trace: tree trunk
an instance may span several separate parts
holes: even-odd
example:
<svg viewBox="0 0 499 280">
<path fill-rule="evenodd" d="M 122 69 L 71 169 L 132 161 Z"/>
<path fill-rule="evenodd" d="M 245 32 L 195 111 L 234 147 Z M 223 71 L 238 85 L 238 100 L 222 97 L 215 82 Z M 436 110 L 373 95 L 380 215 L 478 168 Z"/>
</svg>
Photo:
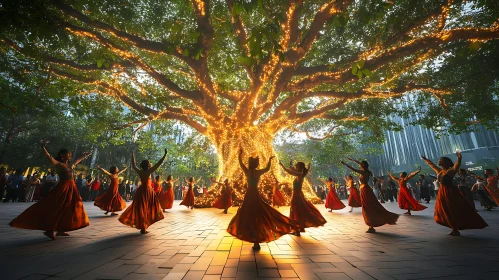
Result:
<svg viewBox="0 0 499 280">
<path fill-rule="evenodd" d="M 261 131 L 258 127 L 253 126 L 246 129 L 235 131 L 225 128 L 225 131 L 213 131 L 207 135 L 214 143 L 218 153 L 219 167 L 219 176 L 217 180 L 221 181 L 228 177 L 233 187 L 233 204 L 238 205 L 242 203 L 246 189 L 246 179 L 239 165 L 238 158 L 240 146 L 243 150 L 243 162 L 247 167 L 248 161 L 248 157 L 259 157 L 260 161 L 259 169 L 265 168 L 271 156 L 276 156 L 272 143 L 274 136 Z M 286 196 L 290 200 L 292 192 L 292 184 L 294 177 L 287 174 L 280 168 L 277 158 L 273 158 L 270 171 L 261 177 L 259 188 L 261 197 L 267 202 L 271 204 L 272 192 L 272 187 L 275 180 L 273 176 L 281 183 L 286 183 L 286 186 L 281 187 L 281 190 Z M 211 207 L 214 201 L 219 194 L 220 186 L 214 184 L 207 193 L 196 199 L 196 207 Z M 310 184 L 306 179 L 303 186 L 303 191 L 306 197 L 314 203 L 322 203 L 322 200 L 317 197 Z"/>
</svg>

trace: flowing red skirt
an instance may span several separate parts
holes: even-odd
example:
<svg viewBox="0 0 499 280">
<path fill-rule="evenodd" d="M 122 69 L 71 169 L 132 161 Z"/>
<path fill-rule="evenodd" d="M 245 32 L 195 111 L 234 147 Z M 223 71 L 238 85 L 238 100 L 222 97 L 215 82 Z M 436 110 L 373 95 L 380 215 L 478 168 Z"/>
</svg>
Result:
<svg viewBox="0 0 499 280">
<path fill-rule="evenodd" d="M 387 224 L 395 225 L 400 215 L 388 211 L 383 207 L 376 197 L 374 193 L 372 188 L 368 185 L 361 185 L 360 190 L 360 194 L 362 206 L 362 212 L 364 220 L 367 225 L 371 227 L 378 227 Z"/>
<path fill-rule="evenodd" d="M 497 187 L 490 187 L 486 185 L 485 187 L 490 195 L 496 203 L 497 204 L 499 205 L 499 188 Z"/>
<path fill-rule="evenodd" d="M 194 193 L 192 189 L 191 189 L 187 191 L 184 197 L 184 198 L 180 204 L 181 205 L 185 205 L 183 206 L 189 207 L 194 206 Z"/>
<path fill-rule="evenodd" d="M 214 208 L 223 209 L 227 209 L 231 207 L 232 205 L 232 191 L 224 191 L 215 201 L 213 205 Z"/>
<path fill-rule="evenodd" d="M 126 203 L 122 198 L 118 191 L 118 178 L 113 178 L 107 192 L 99 196 L 95 199 L 94 205 L 98 207 L 102 210 L 107 212 L 111 212 L 120 211 L 126 208 Z"/>
<path fill-rule="evenodd" d="M 124 224 L 138 229 L 147 229 L 151 225 L 163 219 L 164 219 L 161 206 L 152 187 L 147 185 L 142 185 L 137 188 L 132 204 L 123 212 L 119 218 L 119 221 Z"/>
<path fill-rule="evenodd" d="M 297 232 L 299 229 L 298 223 L 285 216 L 262 200 L 256 188 L 248 188 L 242 205 L 237 212 L 228 225 L 227 232 L 233 236 L 241 240 L 254 243 L 259 243 L 270 242 L 275 240 L 286 234 Z"/>
<path fill-rule="evenodd" d="M 166 192 L 163 188 L 157 196 L 160 203 L 162 209 L 170 209 L 173 207 L 174 199 L 174 195 L 173 188 L 169 188 Z"/>
<path fill-rule="evenodd" d="M 34 204 L 9 223 L 10 226 L 18 228 L 49 231 L 71 231 L 83 228 L 89 225 L 89 220 L 85 210 L 80 196 L 73 180 L 61 180 L 48 194 L 45 198 Z"/>
<path fill-rule="evenodd" d="M 342 209 L 346 207 L 342 201 L 339 198 L 337 194 L 335 189 L 330 187 L 329 190 L 329 192 L 326 199 L 325 206 L 326 209 L 337 210 L 338 210 Z"/>
<path fill-rule="evenodd" d="M 348 200 L 348 206 L 353 207 L 362 207 L 361 199 L 357 189 L 358 188 L 352 187 L 350 189 L 350 194 Z"/>
<path fill-rule="evenodd" d="M 305 199 L 303 192 L 300 190 L 293 191 L 292 199 L 290 205 L 290 218 L 298 222 L 300 226 L 300 231 L 304 232 L 304 229 L 308 227 L 316 227 L 324 225 L 327 222 L 316 207 L 312 203 Z"/>
<path fill-rule="evenodd" d="M 276 206 L 285 206 L 286 204 L 286 200 L 284 196 L 281 191 L 277 189 L 273 192 L 272 201 L 273 205 Z"/>
<path fill-rule="evenodd" d="M 456 186 L 441 184 L 436 201 L 434 213 L 434 219 L 436 223 L 456 230 L 473 229 L 480 229 L 484 228 L 488 225 L 483 219 L 472 207 Z"/>
<path fill-rule="evenodd" d="M 427 207 L 418 203 L 414 197 L 411 194 L 408 188 L 402 185 L 400 188 L 398 198 L 398 202 L 400 209 L 407 210 L 416 211 L 420 211 L 426 209 Z"/>
</svg>

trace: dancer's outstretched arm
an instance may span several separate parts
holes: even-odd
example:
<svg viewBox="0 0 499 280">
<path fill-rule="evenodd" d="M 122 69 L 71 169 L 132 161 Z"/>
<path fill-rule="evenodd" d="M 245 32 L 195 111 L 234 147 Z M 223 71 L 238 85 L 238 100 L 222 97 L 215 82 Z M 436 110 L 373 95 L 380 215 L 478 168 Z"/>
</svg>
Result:
<svg viewBox="0 0 499 280">
<path fill-rule="evenodd" d="M 462 156 L 460 152 L 456 152 L 457 160 L 454 164 L 453 168 L 452 166 L 452 171 L 456 173 L 459 171 L 461 164 L 462 160 Z"/>
<path fill-rule="evenodd" d="M 60 165 L 61 163 L 52 157 L 52 155 L 47 151 L 46 146 L 46 141 L 45 138 L 42 142 L 42 146 L 41 147 L 44 154 L 48 159 L 51 163 L 51 164 L 55 166 L 56 165 Z"/>
<path fill-rule="evenodd" d="M 319 177 L 320 178 L 316 178 L 325 184 L 327 185 L 328 183 L 326 181 Z"/>
<path fill-rule="evenodd" d="M 389 172 L 387 172 L 388 174 L 391 178 L 392 179 L 396 181 L 397 181 L 400 179 L 396 177 Z"/>
<path fill-rule="evenodd" d="M 210 180 L 214 183 L 218 184 L 219 185 L 225 185 L 221 182 L 215 181 L 217 180 L 213 177 L 211 177 Z"/>
<path fill-rule="evenodd" d="M 92 149 L 89 153 L 83 153 L 83 155 L 79 158 L 74 161 L 73 166 L 75 166 L 85 159 L 91 155 L 92 155 L 93 151 Z"/>
<path fill-rule="evenodd" d="M 347 164 L 343 161 L 340 161 L 341 165 L 342 164 L 351 170 L 357 173 L 361 174 L 362 172 L 362 171 L 351 166 Z"/>
<path fill-rule="evenodd" d="M 346 158 L 354 162 L 360 167 L 362 166 L 360 165 L 362 165 L 360 161 L 350 158 Z"/>
<path fill-rule="evenodd" d="M 127 166 L 116 175 L 120 175 L 125 172 L 128 168 L 128 166 Z"/>
<path fill-rule="evenodd" d="M 96 166 L 97 169 L 102 170 L 100 171 L 107 175 L 111 177 L 113 175 L 111 173 L 104 169 L 99 166 Z"/>
<path fill-rule="evenodd" d="M 410 174 L 406 177 L 406 180 L 409 180 L 419 173 L 421 171 L 421 167 L 419 167 L 419 169 Z"/>
<path fill-rule="evenodd" d="M 132 151 L 132 167 L 136 172 L 140 172 L 140 170 L 137 166 L 136 163 L 135 154 L 134 156 L 134 151 Z"/>
<path fill-rule="evenodd" d="M 259 173 L 262 174 L 266 173 L 270 170 L 271 166 L 272 160 L 274 157 L 275 156 L 271 156 L 269 159 L 267 166 L 263 169 L 259 170 Z"/>
<path fill-rule="evenodd" d="M 165 152 L 163 156 L 152 168 L 148 170 L 151 174 L 155 172 L 161 165 L 164 161 L 166 157 L 167 153 L 167 149 L 165 147 Z"/>
<path fill-rule="evenodd" d="M 293 176 L 303 176 L 303 173 L 297 172 L 297 171 L 286 168 L 282 163 L 283 162 L 279 162 L 280 166 L 289 174 Z"/>
<path fill-rule="evenodd" d="M 442 170 L 437 166 L 432 162 L 432 161 L 428 159 L 424 156 L 421 156 L 422 159 L 437 173 L 438 173 Z"/>
<path fill-rule="evenodd" d="M 486 178 L 479 176 L 474 173 L 470 171 L 468 171 L 468 174 L 472 175 L 475 179 L 477 179 L 481 180 L 486 181 Z"/>
<path fill-rule="evenodd" d="M 240 148 L 238 156 L 238 159 L 240 166 L 244 173 L 247 173 L 248 172 L 248 168 L 244 165 L 242 158 L 242 154 L 243 152 L 242 148 Z"/>
</svg>

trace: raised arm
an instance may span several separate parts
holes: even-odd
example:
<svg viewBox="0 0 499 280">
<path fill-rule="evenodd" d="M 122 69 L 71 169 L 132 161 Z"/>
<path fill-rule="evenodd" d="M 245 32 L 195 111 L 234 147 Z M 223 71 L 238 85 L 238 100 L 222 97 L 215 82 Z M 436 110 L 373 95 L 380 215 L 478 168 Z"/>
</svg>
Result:
<svg viewBox="0 0 499 280">
<path fill-rule="evenodd" d="M 106 170 L 102 168 L 99 166 L 95 167 L 105 174 L 109 176 L 110 176 L 114 175 L 112 174 Z"/>
<path fill-rule="evenodd" d="M 319 177 L 318 179 L 317 177 L 318 180 L 327 185 L 328 183 L 326 181 Z"/>
<path fill-rule="evenodd" d="M 75 166 L 79 164 L 82 161 L 88 157 L 93 154 L 93 150 L 92 150 L 88 153 L 83 153 L 83 155 L 74 161 L 73 165 Z"/>
<path fill-rule="evenodd" d="M 360 167 L 361 166 L 361 162 L 357 160 L 351 158 L 347 158 L 352 161 L 353 161 Z"/>
<path fill-rule="evenodd" d="M 347 164 L 343 161 L 341 161 L 341 165 L 342 164 L 351 170 L 357 173 L 361 174 L 363 172 L 360 170 L 356 169 L 351 166 Z"/>
<path fill-rule="evenodd" d="M 289 174 L 293 176 L 303 176 L 303 174 L 293 170 L 287 168 L 281 163 L 283 162 L 279 162 L 280 166 Z"/>
<path fill-rule="evenodd" d="M 248 172 L 248 168 L 244 165 L 242 158 L 242 154 L 243 152 L 242 148 L 240 148 L 238 156 L 238 159 L 240 166 L 244 173 L 247 173 Z"/>
<path fill-rule="evenodd" d="M 421 171 L 421 167 L 419 167 L 419 169 L 410 174 L 406 177 L 406 180 L 409 180 L 419 173 Z"/>
<path fill-rule="evenodd" d="M 132 151 L 132 167 L 136 172 L 140 172 L 140 170 L 137 166 L 136 163 L 135 154 L 134 156 L 134 151 Z"/>
<path fill-rule="evenodd" d="M 125 172 L 128 168 L 130 166 L 126 166 L 125 168 L 118 173 L 118 175 L 120 175 Z"/>
<path fill-rule="evenodd" d="M 460 168 L 462 160 L 462 156 L 460 152 L 456 152 L 457 160 L 454 164 L 453 168 L 452 168 L 454 172 L 458 172 Z"/>
<path fill-rule="evenodd" d="M 46 147 L 46 141 L 45 138 L 42 142 L 42 146 L 41 147 L 44 154 L 49 160 L 53 166 L 61 164 L 60 162 L 53 158 L 47 150 Z"/>
<path fill-rule="evenodd" d="M 151 174 L 155 172 L 161 165 L 164 161 L 166 157 L 167 153 L 167 149 L 165 147 L 165 152 L 162 158 L 153 166 L 152 167 L 149 171 Z"/>
<path fill-rule="evenodd" d="M 216 181 L 217 180 L 213 177 L 211 177 L 210 180 L 214 183 L 218 184 L 219 185 L 225 185 L 223 183 Z"/>
<path fill-rule="evenodd" d="M 396 181 L 397 181 L 400 179 L 396 177 L 389 172 L 387 172 L 391 179 L 392 179 Z"/>
<path fill-rule="evenodd" d="M 259 170 L 260 174 L 263 174 L 269 171 L 271 167 L 272 160 L 274 157 L 275 156 L 271 156 L 269 159 L 267 166 L 263 169 Z"/>
<path fill-rule="evenodd" d="M 436 173 L 438 173 L 442 170 L 437 166 L 432 162 L 432 161 L 428 159 L 424 156 L 421 156 L 421 157 L 432 169 Z"/>
<path fill-rule="evenodd" d="M 202 177 L 201 177 L 193 183 L 195 184 L 196 185 L 201 181 Z"/>
<path fill-rule="evenodd" d="M 477 179 L 481 180 L 486 181 L 486 178 L 482 177 L 481 177 L 470 171 L 467 173 L 471 175 L 476 179 Z"/>
</svg>

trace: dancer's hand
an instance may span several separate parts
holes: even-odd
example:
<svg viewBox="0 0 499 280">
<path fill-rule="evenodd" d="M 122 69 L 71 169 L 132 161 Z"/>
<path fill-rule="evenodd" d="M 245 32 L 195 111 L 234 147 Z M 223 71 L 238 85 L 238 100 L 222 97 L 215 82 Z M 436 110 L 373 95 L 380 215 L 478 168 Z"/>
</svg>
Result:
<svg viewBox="0 0 499 280">
<path fill-rule="evenodd" d="M 350 158 L 349 156 L 347 159 L 351 161 L 354 161 L 354 159 Z"/>
<path fill-rule="evenodd" d="M 270 162 L 274 157 L 275 159 L 275 156 L 271 156 L 269 159 Z"/>
<path fill-rule="evenodd" d="M 462 159 L 462 156 L 460 151 L 457 151 L 456 154 L 458 159 Z"/>
<path fill-rule="evenodd" d="M 44 148 L 46 147 L 47 140 L 46 139 L 42 139 L 42 143 L 41 147 Z"/>
<path fill-rule="evenodd" d="M 423 155 L 422 154 L 421 158 L 426 161 L 427 160 L 429 160 Z"/>
<path fill-rule="evenodd" d="M 346 163 L 344 161 L 340 161 L 341 164 L 345 165 Z"/>
<path fill-rule="evenodd" d="M 165 149 L 164 152 L 165 150 L 165 154 L 166 156 L 168 152 L 166 147 Z"/>
</svg>

